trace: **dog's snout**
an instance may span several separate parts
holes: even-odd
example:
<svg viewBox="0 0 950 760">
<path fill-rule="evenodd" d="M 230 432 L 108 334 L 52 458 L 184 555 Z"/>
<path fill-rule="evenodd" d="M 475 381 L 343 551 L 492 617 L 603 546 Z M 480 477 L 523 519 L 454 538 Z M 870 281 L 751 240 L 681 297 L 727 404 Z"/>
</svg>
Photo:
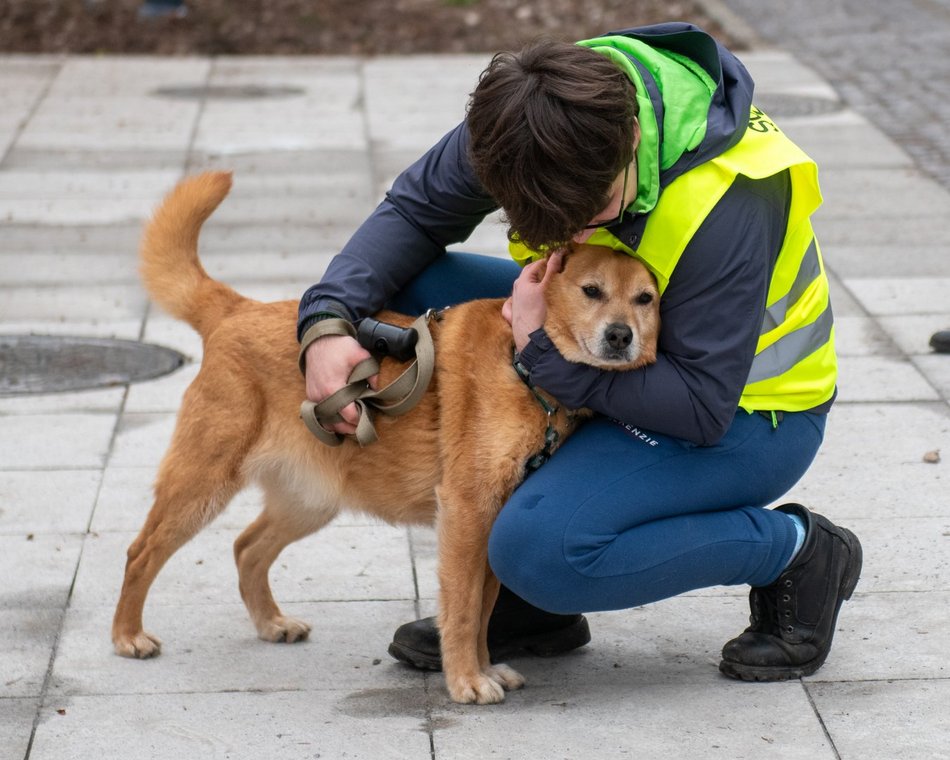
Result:
<svg viewBox="0 0 950 760">
<path fill-rule="evenodd" d="M 608 325 L 605 331 L 605 338 L 609 346 L 615 350 L 624 350 L 632 343 L 633 333 L 629 326 L 625 324 L 616 322 Z"/>
</svg>

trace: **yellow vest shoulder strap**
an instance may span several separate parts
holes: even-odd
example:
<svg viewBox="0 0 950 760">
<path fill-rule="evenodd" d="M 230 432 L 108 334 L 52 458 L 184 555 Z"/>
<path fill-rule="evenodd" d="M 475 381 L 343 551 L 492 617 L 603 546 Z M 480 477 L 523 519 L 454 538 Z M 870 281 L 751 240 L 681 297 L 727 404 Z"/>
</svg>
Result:
<svg viewBox="0 0 950 760">
<path fill-rule="evenodd" d="M 731 185 L 738 173 L 758 180 L 787 169 L 791 169 L 794 190 L 789 222 L 790 229 L 811 213 L 821 204 L 816 165 L 805 153 L 774 126 L 761 111 L 754 109 L 749 127 L 741 140 L 729 150 L 678 177 L 662 193 L 647 222 L 642 241 L 636 252 L 657 277 L 661 292 L 665 289 L 683 251 L 702 223 Z"/>
</svg>

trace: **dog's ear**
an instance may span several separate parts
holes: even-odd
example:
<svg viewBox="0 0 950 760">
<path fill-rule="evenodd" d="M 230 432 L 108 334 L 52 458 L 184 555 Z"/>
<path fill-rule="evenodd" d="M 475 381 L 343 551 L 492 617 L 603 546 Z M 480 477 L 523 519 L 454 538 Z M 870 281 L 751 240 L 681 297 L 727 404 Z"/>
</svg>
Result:
<svg viewBox="0 0 950 760">
<path fill-rule="evenodd" d="M 544 262 L 546 262 L 555 251 L 561 255 L 561 271 L 565 269 L 566 262 L 571 253 L 575 250 L 573 242 L 565 245 L 565 246 L 551 250 L 545 254 Z"/>
<path fill-rule="evenodd" d="M 562 260 L 566 261 L 569 256 L 576 250 L 576 244 L 573 242 L 569 242 L 559 249 L 562 256 Z"/>
</svg>

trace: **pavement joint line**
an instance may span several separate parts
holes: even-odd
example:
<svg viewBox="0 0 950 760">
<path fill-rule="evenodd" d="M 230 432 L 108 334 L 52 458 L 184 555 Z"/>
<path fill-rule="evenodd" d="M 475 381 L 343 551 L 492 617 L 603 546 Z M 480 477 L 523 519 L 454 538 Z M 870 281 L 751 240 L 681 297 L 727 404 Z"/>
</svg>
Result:
<svg viewBox="0 0 950 760">
<path fill-rule="evenodd" d="M 831 749 L 835 756 L 836 760 L 841 760 L 841 756 L 833 738 L 812 694 L 808 687 L 808 683 L 801 679 L 799 679 L 808 702 Z"/>
<path fill-rule="evenodd" d="M 218 56 L 211 56 L 203 82 L 202 91 L 186 147 L 184 161 L 181 174 L 182 178 L 193 171 L 193 161 L 195 153 L 195 145 L 199 128 L 206 109 L 210 84 L 217 69 Z"/>
<path fill-rule="evenodd" d="M 729 34 L 751 50 L 765 50 L 773 47 L 762 38 L 742 16 L 734 12 L 721 0 L 693 0 L 706 15 L 717 22 L 724 28 L 729 30 Z"/>
<path fill-rule="evenodd" d="M 18 125 L 13 134 L 4 153 L 0 159 L 0 170 L 4 169 L 8 158 L 25 130 L 33 119 L 40 106 L 46 99 L 55 81 L 61 72 L 67 59 L 61 58 L 56 64 L 56 68 L 49 73 L 47 80 L 30 107 L 27 113 Z"/>
<path fill-rule="evenodd" d="M 367 150 L 369 180 L 369 197 L 375 202 L 378 196 L 378 189 L 381 178 L 379 168 L 379 155 L 377 143 L 373 138 L 370 123 L 370 115 L 368 107 L 367 86 L 367 60 L 361 60 L 359 66 L 359 90 L 357 94 L 356 101 L 359 105 L 364 142 Z"/>
</svg>

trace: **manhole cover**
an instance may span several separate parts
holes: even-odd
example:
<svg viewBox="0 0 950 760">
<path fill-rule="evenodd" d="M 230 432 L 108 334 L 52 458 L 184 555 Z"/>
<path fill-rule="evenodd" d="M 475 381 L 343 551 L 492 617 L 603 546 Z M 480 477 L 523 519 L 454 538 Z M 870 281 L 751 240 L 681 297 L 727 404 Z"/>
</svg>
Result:
<svg viewBox="0 0 950 760">
<path fill-rule="evenodd" d="M 185 360 L 183 355 L 171 349 L 135 341 L 64 336 L 0 336 L 0 396 L 70 391 L 112 386 L 159 377 L 172 372 L 182 366 Z"/>
<path fill-rule="evenodd" d="M 777 93 L 767 93 L 754 96 L 754 104 L 771 118 L 784 118 L 821 115 L 838 111 L 843 108 L 843 104 L 837 100 L 812 96 Z"/>
<path fill-rule="evenodd" d="M 191 99 L 246 100 L 295 97 L 305 94 L 305 89 L 298 87 L 274 85 L 243 84 L 245 85 L 188 85 L 161 87 L 151 93 L 156 96 L 183 99 Z"/>
</svg>

